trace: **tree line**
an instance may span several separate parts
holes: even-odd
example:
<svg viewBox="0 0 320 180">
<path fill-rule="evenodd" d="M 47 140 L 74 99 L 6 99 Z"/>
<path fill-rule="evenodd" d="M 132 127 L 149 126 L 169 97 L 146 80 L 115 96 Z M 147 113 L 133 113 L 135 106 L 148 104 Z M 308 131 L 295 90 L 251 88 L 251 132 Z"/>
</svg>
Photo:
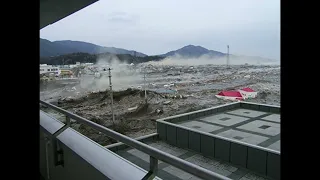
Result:
<svg viewBox="0 0 320 180">
<path fill-rule="evenodd" d="M 76 62 L 85 63 L 95 63 L 99 59 L 103 59 L 109 62 L 113 59 L 117 59 L 118 60 L 122 63 L 132 63 L 136 64 L 151 61 L 158 61 L 163 59 L 163 57 L 159 56 L 147 56 L 143 57 L 133 56 L 129 54 L 113 54 L 109 53 L 97 54 L 82 53 L 81 52 L 77 53 L 73 53 L 69 54 L 50 57 L 40 57 L 40 64 L 62 65 L 64 65 L 75 64 Z"/>
</svg>

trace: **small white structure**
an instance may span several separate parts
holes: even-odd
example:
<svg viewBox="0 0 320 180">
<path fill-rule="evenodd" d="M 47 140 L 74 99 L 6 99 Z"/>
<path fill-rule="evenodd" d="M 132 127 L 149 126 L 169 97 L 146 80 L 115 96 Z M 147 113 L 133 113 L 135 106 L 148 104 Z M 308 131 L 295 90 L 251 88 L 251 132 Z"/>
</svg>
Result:
<svg viewBox="0 0 320 180">
<path fill-rule="evenodd" d="M 98 72 L 95 72 L 94 77 L 96 78 L 100 78 L 101 76 L 102 75 Z"/>
<path fill-rule="evenodd" d="M 80 66 L 76 64 L 72 64 L 68 66 L 71 68 L 74 68 Z"/>
<path fill-rule="evenodd" d="M 91 66 L 95 64 L 93 63 L 85 63 L 82 65 L 87 66 Z"/>
<path fill-rule="evenodd" d="M 240 92 L 244 99 L 252 98 L 256 98 L 258 93 L 253 90 L 252 89 L 247 87 L 248 88 L 245 88 L 238 90 Z"/>
<path fill-rule="evenodd" d="M 57 65 L 57 67 L 59 67 L 61 69 L 70 69 L 70 66 L 68 65 Z"/>
<path fill-rule="evenodd" d="M 40 74 L 51 73 L 55 75 L 55 76 L 59 76 L 61 72 L 60 68 L 55 66 L 44 64 L 40 64 Z"/>
</svg>

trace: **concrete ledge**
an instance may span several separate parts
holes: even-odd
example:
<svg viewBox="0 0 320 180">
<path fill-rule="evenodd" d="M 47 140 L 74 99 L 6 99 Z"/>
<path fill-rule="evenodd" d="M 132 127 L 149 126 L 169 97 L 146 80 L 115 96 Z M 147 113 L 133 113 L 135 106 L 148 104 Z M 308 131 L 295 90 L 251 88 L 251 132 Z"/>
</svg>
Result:
<svg viewBox="0 0 320 180">
<path fill-rule="evenodd" d="M 157 122 L 156 124 L 157 130 L 158 135 L 159 133 L 159 138 L 163 140 L 167 140 L 167 139 L 166 124 L 160 123 Z"/>
<path fill-rule="evenodd" d="M 200 142 L 201 144 L 200 134 L 198 133 L 193 132 L 189 131 L 188 142 L 188 148 L 196 152 L 200 152 L 199 153 L 201 152 L 200 147 L 201 149 L 201 145 Z"/>
<path fill-rule="evenodd" d="M 213 114 L 218 112 L 222 112 L 231 108 L 239 108 L 240 106 L 240 102 L 233 102 L 235 103 L 226 104 L 209 108 L 204 109 L 187 113 L 177 115 L 157 120 L 157 122 L 161 121 L 176 122 L 188 120 L 204 116 Z"/>
<path fill-rule="evenodd" d="M 234 143 L 231 143 L 230 150 L 231 152 L 230 157 L 230 161 L 232 164 L 239 165 L 243 167 L 246 167 L 247 165 L 247 159 L 248 147 L 246 146 Z"/>
<path fill-rule="evenodd" d="M 250 147 L 248 147 L 247 165 L 247 167 L 248 169 L 259 173 L 264 175 L 268 175 L 266 174 L 267 168 L 267 156 L 268 152 L 263 151 L 259 149 L 255 149 Z"/>
<path fill-rule="evenodd" d="M 128 148 L 129 148 L 129 146 L 123 143 L 119 142 L 120 143 L 115 143 L 110 145 L 104 146 L 106 148 L 114 152 Z M 158 137 L 158 133 L 153 133 L 148 135 L 147 135 L 136 138 L 135 140 L 137 140 L 145 143 L 151 141 L 160 139 Z"/>
<path fill-rule="evenodd" d="M 214 147 L 215 147 L 214 152 L 215 152 L 214 155 L 215 158 L 220 159 L 227 162 L 230 162 L 230 152 L 231 142 L 227 141 L 228 140 L 219 139 L 215 139 L 214 144 L 215 142 Z"/>
<path fill-rule="evenodd" d="M 165 129 L 169 126 L 173 126 L 179 129 L 182 129 L 188 131 L 190 137 L 190 132 L 208 136 L 213 138 L 218 139 L 229 141 L 233 143 L 242 145 L 253 148 L 262 150 L 268 152 L 280 155 L 281 153 L 282 152 L 255 145 L 244 142 L 238 141 L 237 140 L 224 137 L 209 133 L 201 131 L 176 124 L 164 121 L 161 121 L 157 122 L 157 124 L 158 128 L 160 126 L 164 129 Z M 160 133 L 164 133 L 162 131 L 158 131 L 158 135 L 160 140 L 166 141 L 166 139 L 161 138 L 164 137 L 166 138 L 166 134 L 164 135 Z M 176 140 L 179 141 L 179 139 Z"/>
<path fill-rule="evenodd" d="M 273 105 L 263 104 L 248 102 L 240 102 L 240 107 L 242 108 L 254 110 L 259 110 L 259 111 L 275 113 L 280 113 L 281 109 L 281 107 L 279 106 Z"/>
<path fill-rule="evenodd" d="M 214 157 L 215 153 L 215 139 L 205 135 L 201 135 L 201 144 L 200 142 L 201 149 L 200 149 L 202 154 L 205 156 L 210 157 Z"/>
<path fill-rule="evenodd" d="M 125 159 L 96 143 L 87 137 L 80 134 L 74 130 L 69 128 L 60 134 L 57 138 L 59 140 L 66 146 L 71 150 L 96 169 L 110 179 L 120 179 L 118 180 L 127 179 L 141 179 L 147 172 Z M 84 169 L 80 170 L 83 171 Z"/>
<path fill-rule="evenodd" d="M 53 134 L 58 131 L 58 130 L 64 126 L 64 122 L 63 124 L 62 122 L 58 120 L 53 118 L 53 117 L 46 113 L 42 111 L 40 111 L 40 126 L 50 134 L 52 135 Z"/>
<path fill-rule="evenodd" d="M 200 110 L 182 114 L 160 119 L 155 122 L 167 121 L 165 122 L 178 123 L 184 121 L 192 120 L 198 118 L 208 116 L 214 114 L 221 113 L 230 110 L 240 108 L 263 111 L 263 112 L 280 113 L 281 109 L 280 110 L 280 106 L 269 105 L 265 104 L 252 103 L 248 102 L 233 102 L 235 103 L 231 103 L 222 105 Z M 165 130 L 161 128 L 160 126 L 160 131 L 164 131 Z M 157 132 L 161 134 L 159 131 Z M 159 129 L 159 127 L 156 128 Z"/>
<path fill-rule="evenodd" d="M 188 148 L 189 146 L 189 131 L 185 130 L 186 129 L 177 128 L 177 147 L 184 148 Z"/>
<path fill-rule="evenodd" d="M 281 166 L 280 168 L 281 163 L 281 159 L 280 155 L 272 154 L 273 153 L 268 153 L 267 160 L 268 164 L 267 162 L 267 176 L 268 176 L 274 179 L 278 180 L 282 179 L 280 178 L 281 170 Z"/>
</svg>

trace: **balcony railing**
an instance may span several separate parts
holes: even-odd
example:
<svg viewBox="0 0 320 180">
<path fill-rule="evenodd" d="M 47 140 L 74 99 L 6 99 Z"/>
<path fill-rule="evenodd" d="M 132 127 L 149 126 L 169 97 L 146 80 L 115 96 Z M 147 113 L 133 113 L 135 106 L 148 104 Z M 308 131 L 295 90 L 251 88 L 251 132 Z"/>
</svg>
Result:
<svg viewBox="0 0 320 180">
<path fill-rule="evenodd" d="M 63 109 L 44 101 L 40 100 L 40 104 L 41 104 L 54 110 L 65 115 L 66 117 L 66 123 L 58 132 L 59 134 L 69 127 L 70 127 L 70 118 L 78 122 L 78 123 L 82 123 L 91 127 L 105 134 L 109 137 L 113 139 L 123 143 L 131 147 L 139 150 L 149 155 L 150 157 L 149 165 L 150 169 L 143 179 L 153 179 L 157 175 L 158 165 L 158 160 L 160 160 L 178 168 L 191 174 L 203 179 L 208 180 L 218 179 L 221 180 L 231 180 L 226 177 L 201 167 L 179 158 L 172 155 L 159 150 L 141 142 L 121 134 L 117 132 L 95 123 L 77 115 L 69 112 Z"/>
</svg>

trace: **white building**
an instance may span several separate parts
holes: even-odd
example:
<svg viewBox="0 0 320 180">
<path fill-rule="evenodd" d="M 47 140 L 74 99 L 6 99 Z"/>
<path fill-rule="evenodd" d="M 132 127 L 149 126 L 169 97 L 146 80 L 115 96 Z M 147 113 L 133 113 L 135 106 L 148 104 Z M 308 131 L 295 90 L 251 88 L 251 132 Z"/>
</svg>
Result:
<svg viewBox="0 0 320 180">
<path fill-rule="evenodd" d="M 51 73 L 55 75 L 55 76 L 59 76 L 61 72 L 60 68 L 58 67 L 57 67 L 50 65 L 44 64 L 40 64 L 40 74 L 49 73 Z"/>
<path fill-rule="evenodd" d="M 70 69 L 70 66 L 68 65 L 57 65 L 57 67 L 59 67 L 61 69 Z"/>
<path fill-rule="evenodd" d="M 94 63 L 84 63 L 85 67 L 86 66 L 94 65 Z"/>
<path fill-rule="evenodd" d="M 255 92 L 253 89 L 246 87 L 248 88 L 243 88 L 238 90 L 245 99 L 256 98 L 258 93 L 259 92 Z"/>
</svg>

